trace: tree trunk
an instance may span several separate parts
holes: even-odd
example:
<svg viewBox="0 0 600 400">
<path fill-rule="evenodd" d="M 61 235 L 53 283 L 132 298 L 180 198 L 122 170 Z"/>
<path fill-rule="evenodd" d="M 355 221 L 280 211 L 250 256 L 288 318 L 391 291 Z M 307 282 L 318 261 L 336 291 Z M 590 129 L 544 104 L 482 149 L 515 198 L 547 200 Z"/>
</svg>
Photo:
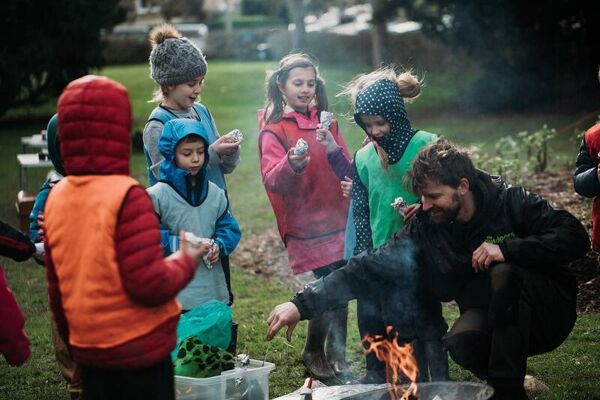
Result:
<svg viewBox="0 0 600 400">
<path fill-rule="evenodd" d="M 232 0 L 226 0 L 225 2 L 226 6 L 224 15 L 225 23 L 225 31 L 228 36 L 232 34 L 233 32 L 233 9 Z"/>
<path fill-rule="evenodd" d="M 305 48 L 306 44 L 306 34 L 304 20 L 305 13 L 304 0 L 286 0 L 286 4 L 292 20 L 295 26 L 295 28 L 292 34 L 292 50 L 300 50 Z"/>
<path fill-rule="evenodd" d="M 387 13 L 386 0 L 371 0 L 372 10 L 372 22 L 371 20 L 372 28 L 371 32 L 372 48 L 372 60 L 374 68 L 379 68 L 382 64 L 389 63 L 390 61 L 389 43 L 386 22 L 387 24 Z"/>
</svg>

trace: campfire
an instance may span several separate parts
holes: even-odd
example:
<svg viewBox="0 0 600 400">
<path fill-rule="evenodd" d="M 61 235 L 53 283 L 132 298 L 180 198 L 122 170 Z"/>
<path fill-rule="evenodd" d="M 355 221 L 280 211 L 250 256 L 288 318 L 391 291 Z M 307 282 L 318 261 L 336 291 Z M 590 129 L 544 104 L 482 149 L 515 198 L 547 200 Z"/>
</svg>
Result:
<svg viewBox="0 0 600 400">
<path fill-rule="evenodd" d="M 385 363 L 386 369 L 386 381 L 388 384 L 388 391 L 392 400 L 412 400 L 417 399 L 417 389 L 416 380 L 419 372 L 412 345 L 408 344 L 400 345 L 398 338 L 398 333 L 396 330 L 393 336 L 390 340 L 390 335 L 394 331 L 392 326 L 388 325 L 386 329 L 387 335 L 366 335 L 363 339 L 363 343 L 368 343 L 369 347 L 365 351 L 366 354 L 374 352 L 377 359 Z M 410 384 L 406 390 L 402 384 L 407 378 Z"/>
<path fill-rule="evenodd" d="M 400 345 L 399 334 L 389 325 L 386 329 L 387 335 L 366 335 L 362 341 L 369 346 L 364 352 L 368 354 L 373 352 L 379 360 L 386 364 L 386 385 L 364 384 L 314 387 L 312 379 L 308 379 L 302 389 L 279 398 L 275 400 L 385 400 L 389 399 L 394 400 L 487 400 L 492 397 L 494 390 L 489 386 L 484 384 L 471 382 L 447 382 L 443 381 L 421 383 L 417 386 L 416 382 L 419 372 L 413 348 L 410 343 Z"/>
</svg>

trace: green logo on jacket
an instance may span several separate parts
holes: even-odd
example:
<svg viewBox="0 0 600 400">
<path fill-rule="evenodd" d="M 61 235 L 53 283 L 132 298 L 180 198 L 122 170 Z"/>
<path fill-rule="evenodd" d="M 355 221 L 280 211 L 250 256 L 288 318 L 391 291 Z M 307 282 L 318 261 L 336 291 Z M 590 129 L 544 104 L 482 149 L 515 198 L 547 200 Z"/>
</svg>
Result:
<svg viewBox="0 0 600 400">
<path fill-rule="evenodd" d="M 500 244 L 506 241 L 506 239 L 512 238 L 517 236 L 513 233 L 511 232 L 497 237 L 489 236 L 486 237 L 485 242 L 487 242 L 493 244 Z"/>
</svg>

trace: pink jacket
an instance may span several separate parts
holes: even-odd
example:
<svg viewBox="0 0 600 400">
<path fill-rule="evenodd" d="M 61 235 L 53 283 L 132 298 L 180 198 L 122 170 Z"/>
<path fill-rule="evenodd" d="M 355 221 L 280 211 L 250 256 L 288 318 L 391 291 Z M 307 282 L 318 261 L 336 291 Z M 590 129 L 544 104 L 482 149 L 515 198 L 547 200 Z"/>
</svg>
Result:
<svg viewBox="0 0 600 400">
<path fill-rule="evenodd" d="M 297 274 L 325 266 L 343 259 L 344 234 L 347 217 L 349 200 L 342 196 L 339 180 L 328 164 L 325 148 L 316 141 L 315 129 L 319 122 L 316 108 L 311 108 L 309 117 L 292 111 L 285 113 L 279 123 L 265 125 L 261 130 L 258 142 L 262 180 L 276 217 L 279 232 L 288 252 L 288 256 L 293 272 Z M 289 148 L 293 147 L 300 137 L 308 143 L 311 160 L 306 168 L 299 172 L 294 171 L 288 161 L 287 155 Z M 345 153 L 349 157 L 345 144 L 334 121 L 331 128 L 332 134 Z"/>
</svg>

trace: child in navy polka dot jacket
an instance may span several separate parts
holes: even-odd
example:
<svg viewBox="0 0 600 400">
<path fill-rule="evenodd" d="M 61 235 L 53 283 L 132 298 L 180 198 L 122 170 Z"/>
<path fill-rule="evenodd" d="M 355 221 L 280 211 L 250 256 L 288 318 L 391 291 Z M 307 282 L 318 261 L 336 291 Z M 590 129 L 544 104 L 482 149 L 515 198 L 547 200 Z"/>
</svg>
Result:
<svg viewBox="0 0 600 400">
<path fill-rule="evenodd" d="M 356 234 L 355 255 L 381 246 L 410 219 L 414 216 L 420 207 L 417 196 L 406 188 L 404 177 L 411 166 L 413 160 L 421 149 L 437 139 L 436 135 L 412 128 L 405 111 L 404 100 L 411 101 L 419 95 L 422 81 L 409 72 L 397 73 L 391 66 L 366 74 L 357 75 L 340 94 L 349 96 L 353 107 L 355 121 L 365 132 L 370 142 L 364 145 L 355 155 L 352 188 L 352 211 Z M 447 358 L 438 339 L 429 341 L 418 341 L 414 344 L 421 371 L 420 380 L 441 380 L 448 379 Z M 358 320 L 361 337 L 367 334 L 385 334 L 385 327 L 379 311 L 379 305 L 384 298 L 378 299 L 376 294 L 369 298 L 358 299 Z M 372 353 L 367 356 L 367 372 L 362 383 L 378 383 L 385 380 L 384 366 Z M 338 176 L 346 175 L 352 161 L 343 162 L 342 157 L 331 152 L 330 164 Z M 400 212 L 390 206 L 400 196 L 408 206 Z M 320 140 L 332 149 L 331 138 L 326 132 L 321 132 Z"/>
</svg>

